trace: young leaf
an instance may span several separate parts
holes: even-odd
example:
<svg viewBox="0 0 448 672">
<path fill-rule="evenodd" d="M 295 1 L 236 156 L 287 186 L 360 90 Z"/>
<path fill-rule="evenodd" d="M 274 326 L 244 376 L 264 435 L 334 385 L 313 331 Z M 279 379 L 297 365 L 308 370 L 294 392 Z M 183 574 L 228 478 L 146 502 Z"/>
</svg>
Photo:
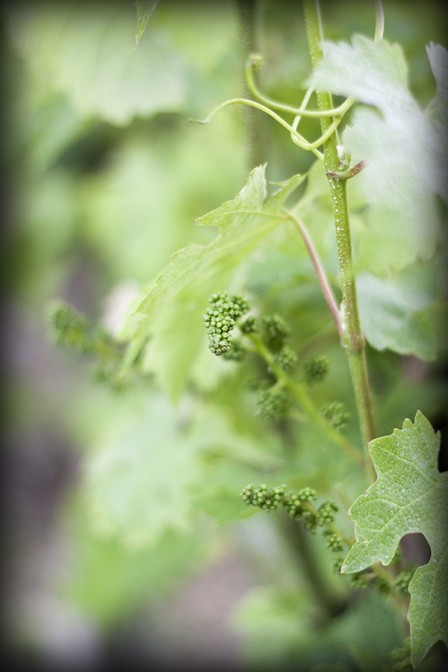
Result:
<svg viewBox="0 0 448 672">
<path fill-rule="evenodd" d="M 272 196 L 266 200 L 265 166 L 259 166 L 252 171 L 244 188 L 232 199 L 198 220 L 199 225 L 219 227 L 219 235 L 207 245 L 190 244 L 175 254 L 170 263 L 157 277 L 130 320 L 130 330 L 134 327 L 133 340 L 143 344 L 150 337 L 145 353 L 144 365 L 146 370 L 156 374 L 160 383 L 173 398 L 177 398 L 182 391 L 193 362 L 205 340 L 202 316 L 207 306 L 209 296 L 214 292 L 226 290 L 236 271 L 263 239 L 277 226 L 285 220 L 282 210 L 283 202 L 304 178 L 299 175 L 293 176 Z"/>
<path fill-rule="evenodd" d="M 411 631 L 412 663 L 415 667 L 439 638 L 448 644 L 448 616 L 444 594 L 448 579 L 448 530 L 439 523 L 448 507 L 448 473 L 439 473 L 437 464 L 440 438 L 433 430 L 429 422 L 421 412 L 417 412 L 414 424 L 409 419 L 405 420 L 401 430 L 396 429 L 391 435 L 373 440 L 368 446 L 378 477 L 375 483 L 355 501 L 349 512 L 355 523 L 355 533 L 356 541 L 347 556 L 342 567 L 342 572 L 350 573 L 360 571 L 378 560 L 386 565 L 391 562 L 401 538 L 404 534 L 419 532 L 425 535 L 431 549 L 431 559 L 427 564 L 417 569 L 410 584 L 411 599 L 408 617 Z"/>
</svg>

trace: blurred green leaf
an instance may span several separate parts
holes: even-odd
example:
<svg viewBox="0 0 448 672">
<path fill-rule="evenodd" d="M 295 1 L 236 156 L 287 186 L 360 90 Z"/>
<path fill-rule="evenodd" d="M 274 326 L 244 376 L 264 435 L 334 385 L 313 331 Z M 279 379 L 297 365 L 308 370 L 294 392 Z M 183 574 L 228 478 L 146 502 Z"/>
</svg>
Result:
<svg viewBox="0 0 448 672">
<path fill-rule="evenodd" d="M 145 602 L 158 597 L 166 590 L 173 590 L 184 581 L 189 572 L 200 564 L 206 551 L 206 544 L 204 539 L 196 533 L 165 532 L 152 546 L 132 550 L 118 539 L 106 538 L 93 532 L 88 511 L 78 502 L 71 509 L 65 528 L 76 548 L 69 574 L 64 580 L 60 589 L 63 595 L 68 598 L 80 612 L 102 628 L 107 629 L 122 622 L 127 615 L 142 607 Z"/>
<path fill-rule="evenodd" d="M 221 124 L 219 135 L 207 134 L 203 143 L 197 127 L 174 123 L 162 125 L 155 124 L 127 135 L 118 145 L 102 170 L 89 174 L 80 182 L 78 191 L 83 235 L 89 246 L 93 247 L 98 258 L 103 261 L 109 273 L 117 279 L 131 278 L 144 283 L 163 268 L 174 251 L 191 240 L 207 238 L 206 234 L 194 227 L 194 218 L 213 203 L 222 201 L 229 189 L 236 188 L 244 174 L 243 159 L 233 144 L 234 134 L 231 124 Z M 210 171 L 214 162 L 224 163 L 221 171 Z"/>
<path fill-rule="evenodd" d="M 168 44 L 164 36 L 154 31 L 135 48 L 135 16 L 131 3 L 115 0 L 110 3 L 97 5 L 69 3 L 63 5 L 47 2 L 38 4 L 22 3 L 9 7 L 7 15 L 12 40 L 32 76 L 35 96 L 39 97 L 58 92 L 63 93 L 70 99 L 78 112 L 90 117 L 98 117 L 118 126 L 127 125 L 135 116 L 149 116 L 162 112 L 180 111 L 186 99 L 186 73 L 184 60 Z"/>
<path fill-rule="evenodd" d="M 190 487 L 201 477 L 200 460 L 200 444 L 183 425 L 182 416 L 162 397 L 150 393 L 147 398 L 128 394 L 125 400 L 117 400 L 114 411 L 107 426 L 94 442 L 86 462 L 86 494 L 96 529 L 106 535 L 117 536 L 127 545 L 138 547 L 154 543 L 168 529 L 181 530 L 188 529 L 191 519 L 191 509 Z"/>
<path fill-rule="evenodd" d="M 366 274 L 359 275 L 357 282 L 361 325 L 368 342 L 378 350 L 390 349 L 401 354 L 412 354 L 425 361 L 434 360 L 444 344 L 443 338 L 446 321 L 448 317 L 447 304 L 438 298 L 428 279 L 432 280 L 431 275 L 433 269 L 423 266 L 417 266 L 389 279 L 385 279 Z"/>
<path fill-rule="evenodd" d="M 385 40 L 374 41 L 362 35 L 354 35 L 350 44 L 345 42 L 333 43 L 326 40 L 323 44 L 324 58 L 318 65 L 311 78 L 312 84 L 321 89 L 328 89 L 340 95 L 353 96 L 358 100 L 366 104 L 377 106 L 386 114 L 390 112 L 391 108 L 400 108 L 404 105 L 414 106 L 411 95 L 408 90 L 408 77 L 406 61 L 401 47 L 397 44 L 391 44 Z"/>
<path fill-rule="evenodd" d="M 242 502 L 238 492 L 233 490 L 215 487 L 207 492 L 202 494 L 193 500 L 196 507 L 215 519 L 219 523 L 223 524 L 245 517 L 249 516 L 257 511 L 251 510 Z"/>
<path fill-rule="evenodd" d="M 318 646 L 316 646 L 316 631 L 313 622 L 313 608 L 305 587 L 284 589 L 262 586 L 255 588 L 245 596 L 236 611 L 234 618 L 237 625 L 245 634 L 244 653 L 249 662 L 261 669 L 282 666 L 286 669 L 296 667 L 298 659 L 303 669 L 316 669 L 342 671 L 353 668 L 355 661 L 357 669 L 367 672 L 390 664 L 390 651 L 399 644 L 403 636 L 392 608 L 379 597 L 371 594 L 335 619 L 329 626 L 318 630 Z"/>
</svg>

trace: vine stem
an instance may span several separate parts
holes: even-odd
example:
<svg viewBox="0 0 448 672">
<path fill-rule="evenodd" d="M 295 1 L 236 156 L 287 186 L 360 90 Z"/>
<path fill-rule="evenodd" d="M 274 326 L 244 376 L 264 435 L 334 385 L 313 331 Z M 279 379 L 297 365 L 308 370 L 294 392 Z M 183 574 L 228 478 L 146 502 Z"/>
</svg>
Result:
<svg viewBox="0 0 448 672">
<path fill-rule="evenodd" d="M 346 181 L 335 176 L 339 169 L 339 161 L 337 149 L 338 143 L 336 131 L 324 143 L 324 164 L 329 184 L 336 235 L 342 296 L 342 308 L 343 344 L 345 348 L 354 392 L 364 449 L 373 479 L 375 478 L 373 467 L 367 449 L 368 442 L 377 436 L 373 413 L 365 350 L 365 343 L 360 324 L 356 287 L 353 268 L 352 250 L 346 188 Z M 323 56 L 321 45 L 323 34 L 318 0 L 303 0 L 305 21 L 310 58 L 314 70 Z M 329 92 L 316 91 L 317 105 L 320 110 L 325 111 L 333 108 L 332 96 Z M 320 121 L 322 134 L 326 132 L 331 124 L 331 117 L 322 117 Z"/>
</svg>

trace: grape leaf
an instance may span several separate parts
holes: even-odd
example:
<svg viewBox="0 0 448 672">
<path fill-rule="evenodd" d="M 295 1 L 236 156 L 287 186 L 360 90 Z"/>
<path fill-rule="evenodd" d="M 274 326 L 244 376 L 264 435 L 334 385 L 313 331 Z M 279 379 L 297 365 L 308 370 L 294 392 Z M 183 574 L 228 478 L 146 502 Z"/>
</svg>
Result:
<svg viewBox="0 0 448 672">
<path fill-rule="evenodd" d="M 440 518 L 448 508 L 448 473 L 440 473 L 438 469 L 439 435 L 435 434 L 430 423 L 421 412 L 417 412 L 414 424 L 408 418 L 404 422 L 401 430 L 395 429 L 391 435 L 373 440 L 368 446 L 377 474 L 377 481 L 353 503 L 349 513 L 355 524 L 355 542 L 344 561 L 342 572 L 357 572 L 380 560 L 385 566 L 391 562 L 401 537 L 408 533 L 419 532 L 425 536 L 431 548 L 431 560 L 416 570 L 409 587 L 411 599 L 408 617 L 411 631 L 412 664 L 416 666 L 423 658 L 434 643 L 440 639 L 448 645 L 448 614 L 444 597 L 448 578 L 448 531 L 446 525 L 442 526 Z"/>
<path fill-rule="evenodd" d="M 407 88 L 407 81 L 408 77 L 406 60 L 400 46 L 396 44 L 391 44 L 384 40 L 374 41 L 362 35 L 354 35 L 351 44 L 342 42 L 334 43 L 326 40 L 323 44 L 324 58 L 318 65 L 311 78 L 314 85 L 322 89 L 329 89 L 340 95 L 353 96 L 358 100 L 367 104 L 380 107 L 384 113 L 388 113 L 391 107 L 413 106 L 412 98 Z"/>
<path fill-rule="evenodd" d="M 215 517 L 234 519 L 246 508 L 239 496 L 242 487 L 252 480 L 254 471 L 262 475 L 285 468 L 285 460 L 257 443 L 246 433 L 238 432 L 226 416 L 211 404 L 185 397 L 179 407 L 174 408 L 165 396 L 145 388 L 127 390 L 126 396 L 107 395 L 100 397 L 92 396 L 88 404 L 95 407 L 94 430 L 77 429 L 78 440 L 89 448 L 84 464 L 83 500 L 88 508 L 88 516 L 95 531 L 106 539 L 117 540 L 132 549 L 156 547 L 165 534 L 190 532 L 199 511 L 204 511 Z M 219 502 L 223 503 L 223 494 L 226 501 L 225 510 L 218 511 Z M 226 472 L 226 466 L 232 473 L 229 481 Z M 86 414 L 81 411 L 80 416 L 85 423 Z"/>
<path fill-rule="evenodd" d="M 236 272 L 262 240 L 277 226 L 286 220 L 281 208 L 285 200 L 304 178 L 299 175 L 294 176 L 282 185 L 274 195 L 268 199 L 264 165 L 252 170 L 245 187 L 233 199 L 224 203 L 218 208 L 198 219 L 199 225 L 219 227 L 219 233 L 208 245 L 190 244 L 173 255 L 171 262 L 154 281 L 131 317 L 126 329 L 138 350 L 150 338 L 144 354 L 144 368 L 156 375 L 161 385 L 173 399 L 178 398 L 183 389 L 193 362 L 202 347 L 206 347 L 202 315 L 207 307 L 209 297 L 213 292 L 227 290 Z"/>
<path fill-rule="evenodd" d="M 445 340 L 443 327 L 448 315 L 446 302 L 431 285 L 431 270 L 434 275 L 433 266 L 416 265 L 395 276 L 388 278 L 379 278 L 370 274 L 362 273 L 357 279 L 361 325 L 368 343 L 378 350 L 390 349 L 404 355 L 414 355 L 425 361 L 433 361 L 440 352 Z"/>
<path fill-rule="evenodd" d="M 88 117 L 99 117 L 118 126 L 126 125 L 136 116 L 150 116 L 163 111 L 177 111 L 185 105 L 187 91 L 186 65 L 183 58 L 170 47 L 160 32 L 152 32 L 150 38 L 141 41 L 138 48 L 135 47 L 135 15 L 130 3 L 117 1 L 96 5 L 90 3 L 41 3 L 37 6 L 29 3 L 20 3 L 8 9 L 7 19 L 14 46 L 25 62 L 32 79 L 32 89 L 36 96 L 47 96 L 51 93 L 64 93 L 78 112 Z"/>
<path fill-rule="evenodd" d="M 202 531 L 197 528 L 187 534 L 167 531 L 154 544 L 136 549 L 131 549 L 122 543 L 121 539 L 106 537 L 97 534 L 92 528 L 91 512 L 85 505 L 84 490 L 81 489 L 76 500 L 71 503 L 68 519 L 64 523 L 64 528 L 76 550 L 71 559 L 71 568 L 62 579 L 61 592 L 80 613 L 101 628 L 109 628 L 121 622 L 124 614 L 133 612 L 151 599 L 157 598 L 167 587 L 173 588 L 173 581 L 181 582 L 194 566 L 201 562 L 209 542 Z"/>
<path fill-rule="evenodd" d="M 439 239 L 440 229 L 434 196 L 439 191 L 440 173 L 435 146 L 441 143 L 428 115 L 421 110 L 408 89 L 405 60 L 400 47 L 381 40 L 375 42 L 363 36 L 354 36 L 352 44 L 324 42 L 324 58 L 313 73 L 312 84 L 316 87 L 349 96 L 377 109 L 356 108 L 343 136 L 344 145 L 352 154 L 354 164 L 362 159 L 367 166 L 357 177 L 358 186 L 369 204 L 388 211 L 386 229 L 391 221 L 394 228 L 394 237 L 388 237 L 388 244 L 382 246 L 382 255 L 370 254 L 368 269 L 376 273 L 399 270 L 419 259 L 426 260 L 432 257 Z M 361 233 L 364 248 L 369 249 L 371 239 L 377 240 L 376 218 L 370 217 Z M 423 237 L 421 222 L 425 222 Z"/>
</svg>

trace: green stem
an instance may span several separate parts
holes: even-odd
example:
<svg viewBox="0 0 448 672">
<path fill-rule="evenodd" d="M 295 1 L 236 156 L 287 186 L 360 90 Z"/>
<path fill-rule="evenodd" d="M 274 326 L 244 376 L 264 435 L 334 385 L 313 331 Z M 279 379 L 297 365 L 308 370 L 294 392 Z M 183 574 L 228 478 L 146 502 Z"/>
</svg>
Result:
<svg viewBox="0 0 448 672">
<path fill-rule="evenodd" d="M 276 376 L 277 380 L 281 382 L 293 395 L 305 413 L 308 419 L 321 428 L 331 441 L 337 445 L 354 461 L 360 466 L 364 467 L 364 460 L 356 448 L 336 429 L 329 423 L 325 419 L 319 412 L 310 398 L 304 385 L 297 383 L 286 373 L 276 365 L 270 352 L 261 339 L 252 334 L 248 336 L 254 345 L 256 350 Z"/>
<path fill-rule="evenodd" d="M 333 213 L 335 223 L 342 295 L 344 343 L 353 386 L 363 443 L 367 455 L 367 443 L 376 436 L 366 359 L 364 338 L 361 331 L 353 266 L 349 219 L 346 189 L 346 180 L 334 176 L 338 171 L 337 133 L 333 133 L 324 143 L 324 162 L 330 189 Z M 318 0 L 304 0 L 304 11 L 309 50 L 313 69 L 317 66 L 322 57 L 321 43 L 323 39 Z M 333 108 L 332 96 L 329 92 L 316 91 L 318 108 L 324 111 Z M 327 131 L 331 123 L 331 118 L 321 117 L 322 135 Z"/>
</svg>

